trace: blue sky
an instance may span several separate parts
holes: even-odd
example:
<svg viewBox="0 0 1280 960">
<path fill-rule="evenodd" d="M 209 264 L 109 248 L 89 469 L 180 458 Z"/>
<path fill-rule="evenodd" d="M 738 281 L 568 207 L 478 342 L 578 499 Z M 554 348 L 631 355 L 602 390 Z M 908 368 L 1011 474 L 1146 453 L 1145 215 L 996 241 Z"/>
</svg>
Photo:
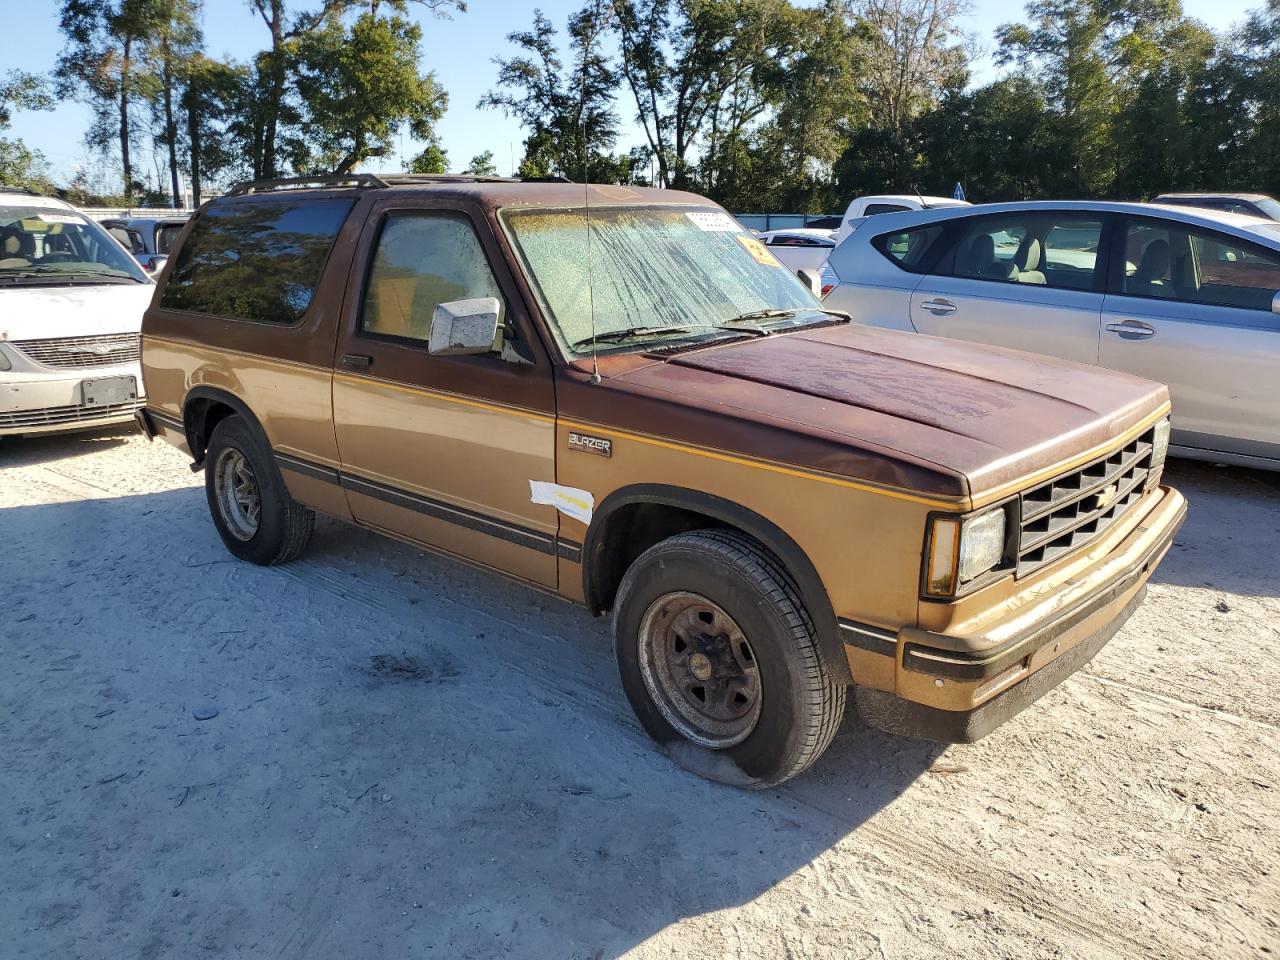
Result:
<svg viewBox="0 0 1280 960">
<path fill-rule="evenodd" d="M 533 6 L 487 0 L 470 0 L 467 12 L 443 21 L 418 13 L 424 29 L 425 66 L 434 70 L 449 94 L 450 106 L 438 129 L 454 170 L 462 170 L 472 156 L 491 149 L 500 172 L 506 174 L 520 159 L 523 134 L 518 126 L 499 112 L 476 110 L 476 102 L 493 84 L 497 73 L 492 58 L 511 54 L 505 34 L 529 26 Z M 0 0 L 4 29 L 0 37 L 0 70 L 19 68 L 35 72 L 51 72 L 63 42 L 57 27 L 59 0 Z M 79 164 L 90 164 L 93 159 L 81 140 L 88 123 L 88 111 L 77 102 L 66 102 L 50 113 L 19 112 L 8 135 L 20 137 L 47 156 L 56 178 L 68 178 Z M 268 43 L 266 29 L 244 0 L 204 0 L 204 28 L 209 52 L 245 60 Z M 963 27 L 976 38 L 984 54 L 974 66 L 976 83 L 996 76 L 990 57 L 994 27 L 1021 14 L 1021 6 L 999 0 L 977 0 Z M 1242 20 L 1248 10 L 1263 5 L 1261 0 L 1183 0 L 1187 13 L 1216 29 L 1224 29 Z M 539 5 L 562 33 L 567 15 L 581 5 L 581 0 L 547 0 Z M 643 134 L 628 121 L 620 148 L 643 142 Z M 373 169 L 399 169 L 399 158 L 389 157 L 373 162 Z M 625 98 L 619 98 L 620 114 L 629 121 L 632 112 Z M 412 155 L 417 149 L 406 139 L 405 154 Z M 295 0 L 294 6 L 307 6 L 306 0 Z"/>
</svg>

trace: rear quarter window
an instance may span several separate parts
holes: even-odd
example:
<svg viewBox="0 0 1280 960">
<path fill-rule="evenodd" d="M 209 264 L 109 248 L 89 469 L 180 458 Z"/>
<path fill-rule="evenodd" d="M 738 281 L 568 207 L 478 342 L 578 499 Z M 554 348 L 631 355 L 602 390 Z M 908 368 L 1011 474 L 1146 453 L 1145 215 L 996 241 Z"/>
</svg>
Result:
<svg viewBox="0 0 1280 960">
<path fill-rule="evenodd" d="M 916 273 L 926 273 L 929 254 L 944 230 L 940 224 L 921 228 L 878 236 L 871 241 L 874 247 L 904 270 Z"/>
<path fill-rule="evenodd" d="M 310 304 L 333 242 L 353 205 L 353 199 L 290 200 L 286 201 L 228 203 L 209 207 L 199 217 L 181 248 L 160 300 L 163 307 L 263 323 L 290 324 L 300 321 Z"/>
</svg>

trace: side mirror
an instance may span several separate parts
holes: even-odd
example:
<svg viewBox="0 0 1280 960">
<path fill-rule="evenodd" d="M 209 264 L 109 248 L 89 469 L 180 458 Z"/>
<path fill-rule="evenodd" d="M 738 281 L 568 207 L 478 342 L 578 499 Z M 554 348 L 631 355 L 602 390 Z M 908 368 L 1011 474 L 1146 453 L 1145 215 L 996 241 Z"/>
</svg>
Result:
<svg viewBox="0 0 1280 960">
<path fill-rule="evenodd" d="M 470 355 L 491 353 L 494 349 L 498 331 L 500 305 L 497 298 L 489 297 L 452 301 L 437 305 L 433 314 L 428 345 L 429 353 L 435 355 Z"/>
<path fill-rule="evenodd" d="M 143 261 L 142 265 L 147 273 L 153 275 L 157 274 L 161 271 L 168 259 L 167 255 L 154 255 Z"/>
<path fill-rule="evenodd" d="M 808 268 L 797 269 L 797 275 L 815 297 L 821 299 L 822 281 L 819 272 Z"/>
<path fill-rule="evenodd" d="M 1272 300 L 1271 309 L 1274 314 L 1280 315 L 1280 291 L 1277 291 Z"/>
</svg>

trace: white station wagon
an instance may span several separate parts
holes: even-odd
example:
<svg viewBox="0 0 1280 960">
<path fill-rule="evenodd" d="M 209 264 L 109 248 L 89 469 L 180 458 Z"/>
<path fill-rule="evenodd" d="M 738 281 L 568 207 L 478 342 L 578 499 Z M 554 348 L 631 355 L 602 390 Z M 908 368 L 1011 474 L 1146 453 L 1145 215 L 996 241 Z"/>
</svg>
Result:
<svg viewBox="0 0 1280 960">
<path fill-rule="evenodd" d="M 0 436 L 83 429 L 131 421 L 143 398 L 139 353 L 141 319 L 156 288 L 135 260 L 102 227 L 60 200 L 0 189 Z"/>
<path fill-rule="evenodd" d="M 1008 347 L 1121 370 L 1169 384 L 1173 405 L 1173 453 L 1195 458 L 1280 470 L 1280 223 L 1205 209 L 1130 203 L 1042 201 L 887 214 L 865 220 L 831 253 L 822 282 L 833 286 L 824 303 L 869 324 Z"/>
</svg>

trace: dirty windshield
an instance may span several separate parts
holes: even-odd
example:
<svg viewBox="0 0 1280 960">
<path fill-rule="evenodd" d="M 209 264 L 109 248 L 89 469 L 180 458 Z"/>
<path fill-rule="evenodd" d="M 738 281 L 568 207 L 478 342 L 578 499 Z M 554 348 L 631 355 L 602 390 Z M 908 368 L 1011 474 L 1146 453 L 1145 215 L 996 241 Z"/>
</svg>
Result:
<svg viewBox="0 0 1280 960">
<path fill-rule="evenodd" d="M 515 211 L 505 216 L 560 344 L 570 356 L 589 354 L 596 343 L 600 350 L 647 348 L 672 342 L 743 335 L 725 325 L 737 323 L 763 328 L 813 317 L 821 306 L 794 274 L 775 260 L 764 245 L 724 212 L 715 209 L 663 206 L 590 208 L 590 257 L 584 209 Z M 768 317 L 745 317 L 767 311 L 779 313 Z"/>
<path fill-rule="evenodd" d="M 53 285 L 107 283 L 148 283 L 147 279 L 131 256 L 112 240 L 102 227 L 66 207 L 46 206 L 44 202 L 37 200 L 30 203 L 0 205 L 0 285 Z"/>
</svg>

